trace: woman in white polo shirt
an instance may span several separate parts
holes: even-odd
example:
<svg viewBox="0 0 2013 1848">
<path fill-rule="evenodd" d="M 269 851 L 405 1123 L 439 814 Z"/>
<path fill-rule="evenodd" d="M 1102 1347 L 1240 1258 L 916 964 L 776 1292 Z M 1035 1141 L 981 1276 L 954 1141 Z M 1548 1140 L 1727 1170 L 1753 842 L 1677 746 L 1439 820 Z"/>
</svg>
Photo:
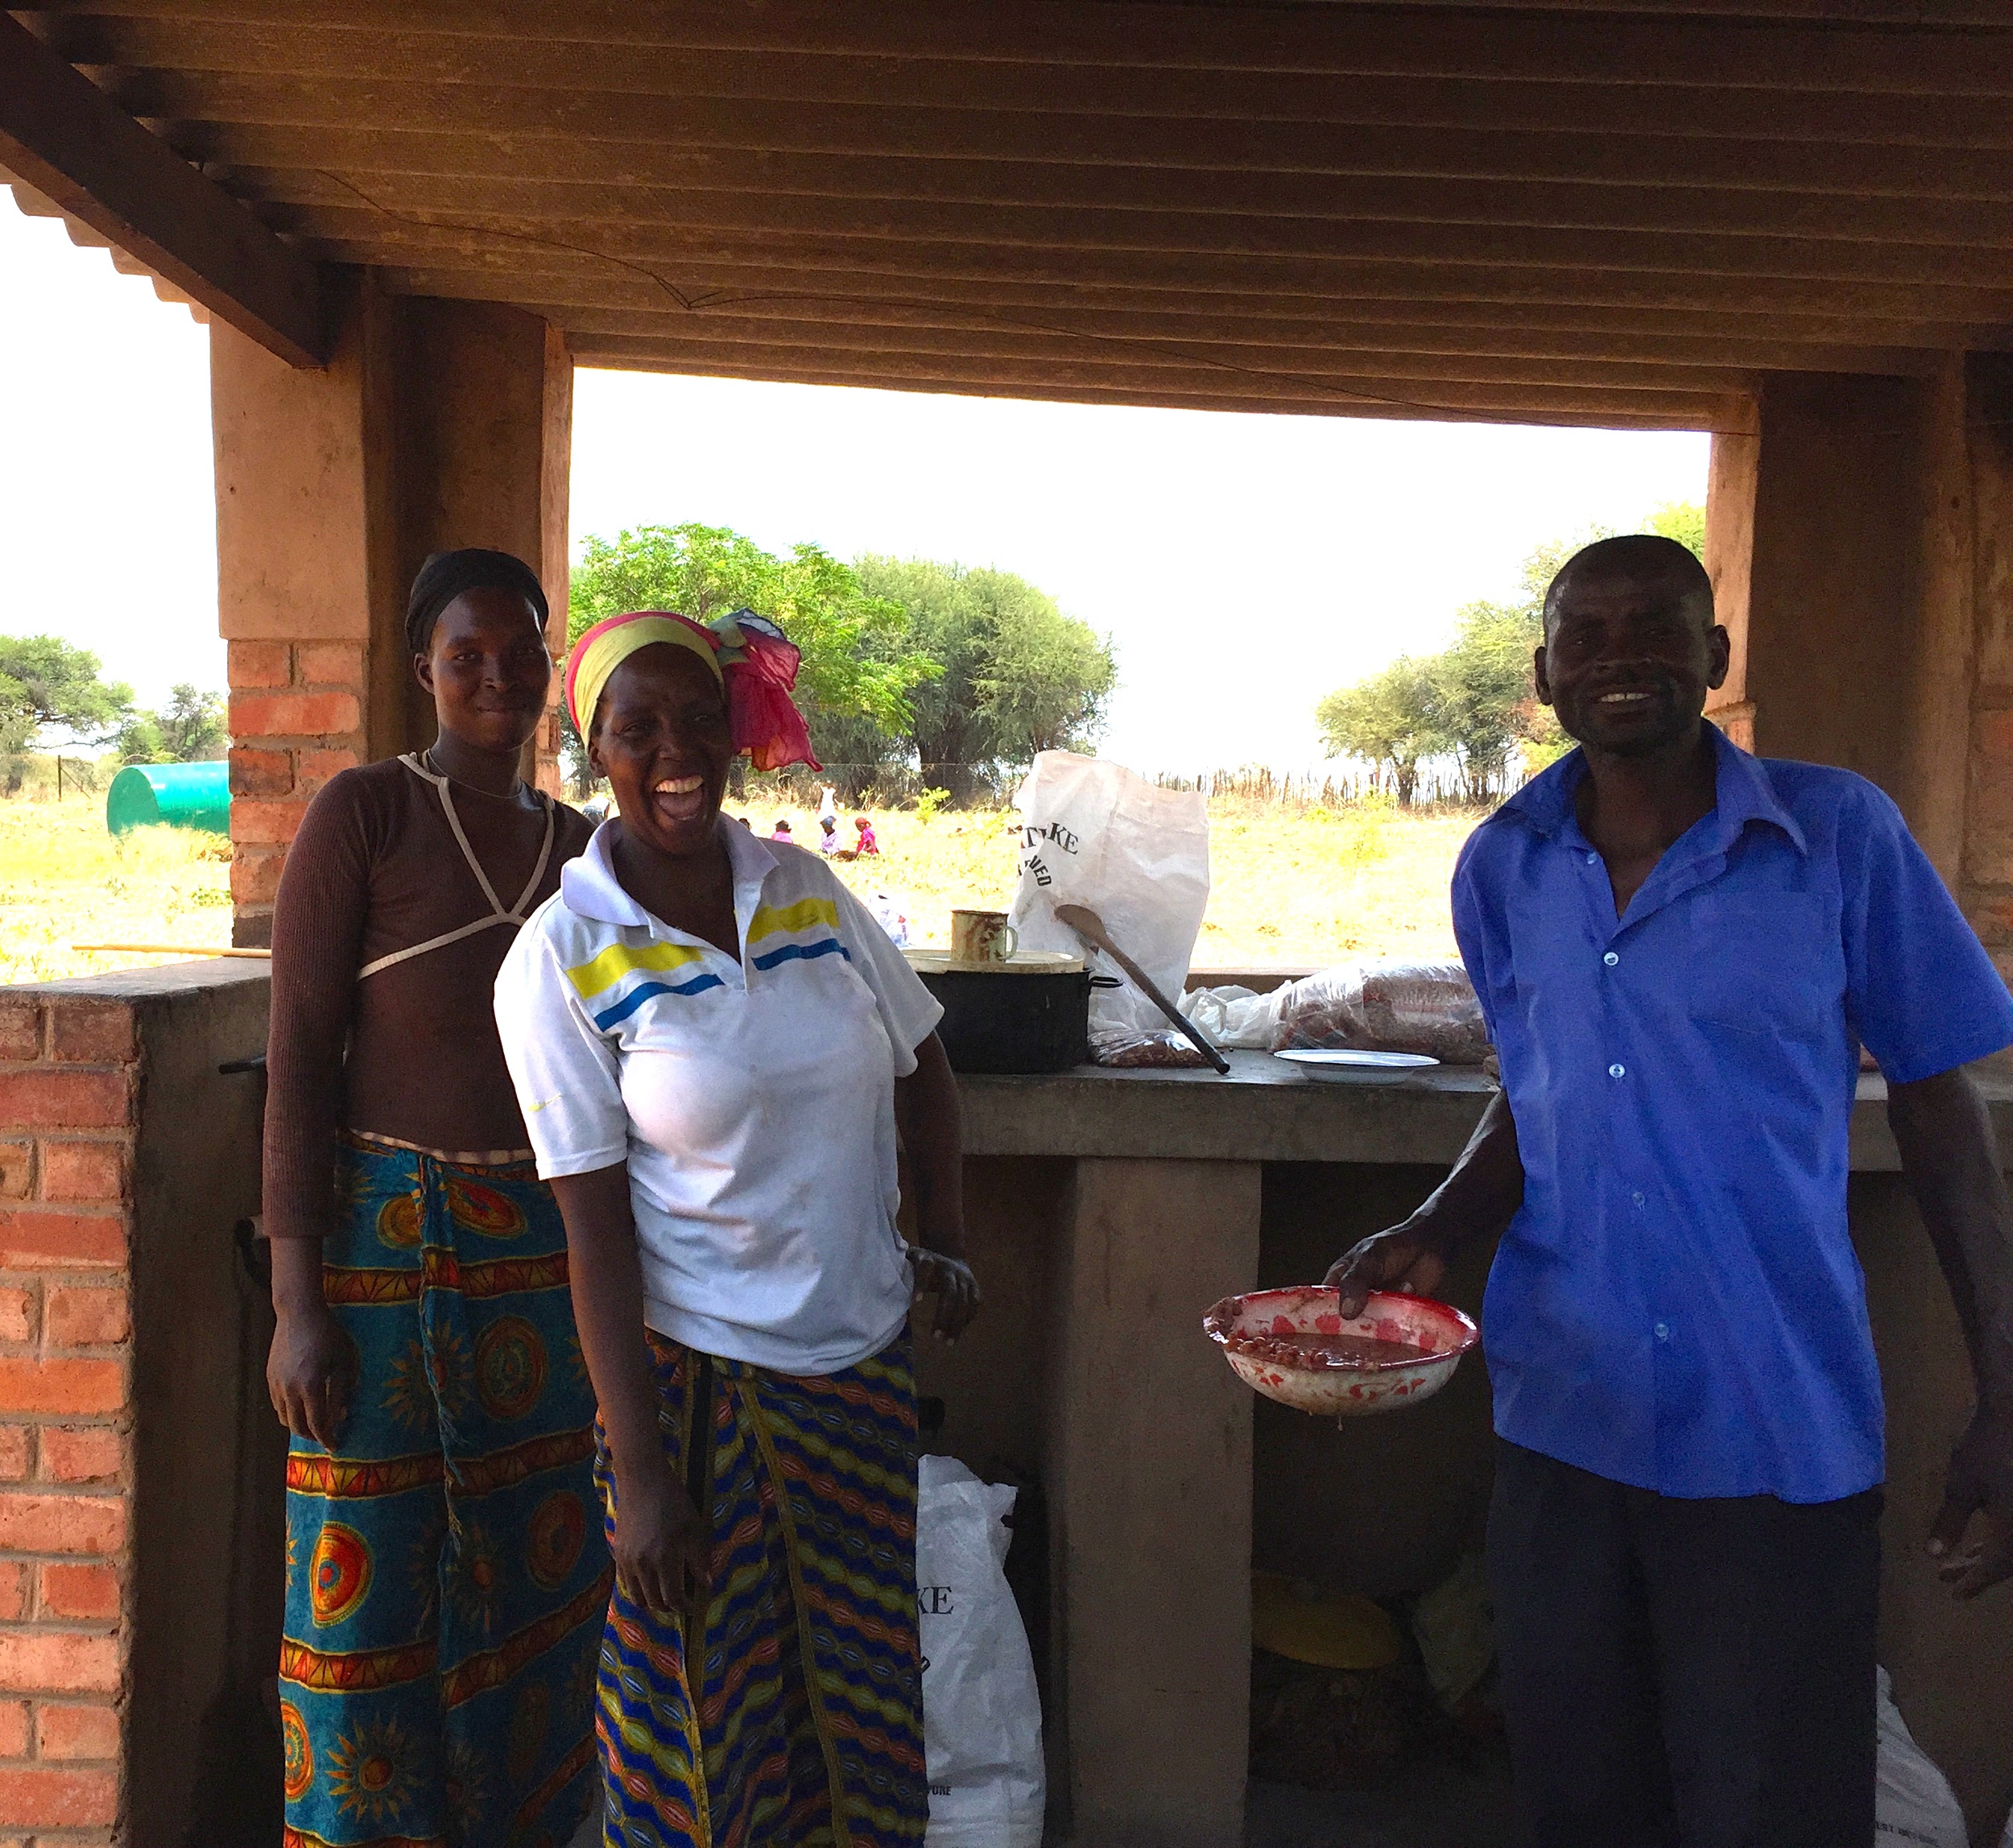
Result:
<svg viewBox="0 0 2013 1848">
<path fill-rule="evenodd" d="M 813 854 L 758 840 L 718 813 L 731 760 L 745 749 L 759 769 L 815 760 L 789 692 L 797 653 L 772 626 L 743 611 L 710 628 L 663 612 L 618 616 L 586 633 L 568 664 L 567 696 L 593 767 L 610 778 L 618 808 L 526 925 L 496 982 L 497 1019 L 532 1143 L 565 1218 L 583 1358 L 601 1403 L 600 1474 L 617 1571 L 598 1684 L 610 1841 L 626 1844 L 919 1843 L 928 1821 L 915 1584 L 916 1420 L 907 1313 L 918 1288 L 936 1295 L 937 1331 L 954 1338 L 978 1305 L 963 1248 L 957 1095 L 934 1028 L 941 1011 L 870 916 Z M 918 1246 L 895 1230 L 897 1124 L 915 1182 Z"/>
</svg>

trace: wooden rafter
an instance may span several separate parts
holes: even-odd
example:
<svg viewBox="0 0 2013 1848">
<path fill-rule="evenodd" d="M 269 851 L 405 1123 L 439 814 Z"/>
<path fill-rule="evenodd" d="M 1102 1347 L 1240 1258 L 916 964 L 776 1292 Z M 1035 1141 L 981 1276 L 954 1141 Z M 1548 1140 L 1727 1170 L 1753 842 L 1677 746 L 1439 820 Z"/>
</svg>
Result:
<svg viewBox="0 0 2013 1848">
<path fill-rule="evenodd" d="M 213 314 L 297 366 L 319 366 L 328 358 L 320 278 L 313 262 L 284 242 L 11 19 L 0 13 L 0 166 Z"/>
<path fill-rule="evenodd" d="M 1929 374 L 1951 353 L 2013 343 L 2013 0 L 64 0 L 28 17 L 51 48 L 308 254 L 376 268 L 395 290 L 508 302 L 544 315 L 587 362 L 777 378 L 1230 407 L 1730 428 L 1767 371 Z"/>
</svg>

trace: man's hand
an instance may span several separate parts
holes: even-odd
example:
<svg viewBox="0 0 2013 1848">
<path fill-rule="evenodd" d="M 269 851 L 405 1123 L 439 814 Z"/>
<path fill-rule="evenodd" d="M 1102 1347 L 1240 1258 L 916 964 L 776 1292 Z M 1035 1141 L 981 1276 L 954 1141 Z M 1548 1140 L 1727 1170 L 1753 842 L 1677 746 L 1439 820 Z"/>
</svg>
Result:
<svg viewBox="0 0 2013 1848">
<path fill-rule="evenodd" d="M 1938 1573 L 1960 1600 L 1968 1600 L 2013 1575 L 2013 1414 L 1981 1406 L 1951 1456 L 1945 1499 L 1927 1544 L 1928 1552 L 1941 1561 Z"/>
<path fill-rule="evenodd" d="M 1504 1092 L 1494 1093 L 1461 1155 L 1442 1184 L 1403 1223 L 1365 1238 L 1352 1247 L 1329 1271 L 1325 1282 L 1341 1292 L 1341 1311 L 1345 1317 L 1361 1314 L 1365 1297 L 1374 1288 L 1430 1295 L 1444 1279 L 1449 1258 L 1469 1237 L 1494 1235 L 1508 1224 L 1522 1200 L 1523 1176 L 1513 1118 Z"/>
<path fill-rule="evenodd" d="M 1971 1362 L 1978 1407 L 1952 1456 L 1943 1503 L 1927 1546 L 1957 1597 L 1968 1600 L 2013 1574 L 2013 1214 L 1987 1106 L 1969 1073 L 1961 1066 L 1923 1080 L 1888 1085 L 1888 1113 L 1903 1168 L 1949 1288 Z"/>
<path fill-rule="evenodd" d="M 1407 1222 L 1366 1238 L 1348 1251 L 1328 1271 L 1324 1282 L 1341 1291 L 1340 1313 L 1345 1320 L 1362 1314 L 1367 1295 L 1373 1290 L 1393 1290 L 1421 1296 L 1432 1294 L 1445 1275 L 1446 1261 L 1430 1246 L 1427 1235 Z"/>
<path fill-rule="evenodd" d="M 920 1246 L 910 1246 L 909 1254 L 914 1272 L 914 1292 L 917 1296 L 934 1296 L 937 1300 L 933 1332 L 948 1343 L 954 1343 L 977 1313 L 982 1299 L 978 1286 L 971 1269 L 961 1259 Z"/>
</svg>

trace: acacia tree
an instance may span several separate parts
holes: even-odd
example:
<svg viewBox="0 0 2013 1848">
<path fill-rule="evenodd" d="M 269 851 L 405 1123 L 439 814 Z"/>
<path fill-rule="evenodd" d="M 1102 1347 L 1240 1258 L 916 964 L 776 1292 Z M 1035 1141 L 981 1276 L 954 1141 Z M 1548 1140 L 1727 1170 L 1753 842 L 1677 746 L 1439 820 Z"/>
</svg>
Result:
<svg viewBox="0 0 2013 1848">
<path fill-rule="evenodd" d="M 118 742 L 120 757 L 126 763 L 194 762 L 221 757 L 227 741 L 222 695 L 203 692 L 190 683 L 175 684 L 167 705 L 159 710 L 135 712 L 121 726 Z"/>
<path fill-rule="evenodd" d="M 1316 717 L 1327 747 L 1335 754 L 1358 756 L 1390 769 L 1399 806 L 1412 806 L 1420 759 L 1448 751 L 1451 744 L 1439 723 L 1433 664 L 1403 655 L 1379 672 L 1353 685 L 1330 693 L 1317 705 Z"/>
<path fill-rule="evenodd" d="M 914 757 L 929 780 L 942 783 L 955 801 L 968 800 L 989 768 L 1023 766 L 1042 749 L 1086 748 L 1095 742 L 1117 675 L 1110 644 L 1080 620 L 1066 615 L 1048 594 L 1012 573 L 923 560 L 867 556 L 857 561 L 862 583 L 905 610 L 914 640 L 940 668 L 937 678 L 915 690 L 911 723 L 891 746 Z"/>
<path fill-rule="evenodd" d="M 1597 527 L 1575 538 L 1552 540 L 1533 548 L 1519 568 L 1521 599 L 1515 603 L 1471 602 L 1458 612 L 1453 640 L 1445 651 L 1422 659 L 1403 658 L 1377 676 L 1328 696 L 1316 712 L 1330 749 L 1389 766 L 1402 804 L 1412 802 L 1420 758 L 1450 754 L 1459 760 L 1467 799 L 1480 804 L 1507 783 L 1513 753 L 1533 769 L 1554 760 L 1569 744 L 1552 714 L 1536 698 L 1531 661 L 1543 639 L 1543 600 L 1559 569 L 1581 547 L 1610 534 Z M 1645 527 L 1703 554 L 1705 509 L 1693 503 L 1673 502 L 1655 510 Z"/>
<path fill-rule="evenodd" d="M 97 655 L 51 635 L 0 638 L 0 749 L 13 754 L 26 749 L 43 726 L 68 730 L 82 742 L 99 742 L 115 732 L 131 709 L 134 692 L 128 684 L 103 680 Z"/>
</svg>

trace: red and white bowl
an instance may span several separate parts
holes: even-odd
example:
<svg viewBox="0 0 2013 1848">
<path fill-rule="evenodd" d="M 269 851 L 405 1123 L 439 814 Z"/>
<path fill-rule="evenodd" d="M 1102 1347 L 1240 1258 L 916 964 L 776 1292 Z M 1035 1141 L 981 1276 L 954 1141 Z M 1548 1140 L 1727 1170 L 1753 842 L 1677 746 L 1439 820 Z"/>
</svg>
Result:
<svg viewBox="0 0 2013 1848">
<path fill-rule="evenodd" d="M 1339 1418 L 1396 1410 L 1424 1400 L 1442 1387 L 1480 1335 L 1475 1324 L 1461 1311 L 1438 1300 L 1394 1292 L 1372 1292 L 1360 1317 L 1345 1321 L 1339 1314 L 1339 1292 L 1327 1286 L 1301 1286 L 1225 1298 L 1206 1313 L 1203 1328 L 1241 1378 L 1259 1393 L 1299 1410 Z M 1420 1359 L 1372 1362 L 1360 1367 L 1312 1366 L 1267 1337 L 1304 1333 L 1351 1334 L 1406 1345 L 1420 1351 Z"/>
</svg>

